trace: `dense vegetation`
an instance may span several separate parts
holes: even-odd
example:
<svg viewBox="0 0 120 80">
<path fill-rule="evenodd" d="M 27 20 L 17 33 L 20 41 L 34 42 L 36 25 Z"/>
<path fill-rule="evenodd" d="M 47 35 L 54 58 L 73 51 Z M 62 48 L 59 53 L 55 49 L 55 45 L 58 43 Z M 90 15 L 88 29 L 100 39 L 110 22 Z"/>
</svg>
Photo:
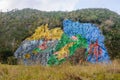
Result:
<svg viewBox="0 0 120 80">
<path fill-rule="evenodd" d="M 68 62 L 61 65 L 49 67 L 47 66 L 43 66 L 37 65 L 31 66 L 15 65 L 10 65 L 0 64 L 0 80 L 120 80 L 120 61 L 118 60 L 116 60 L 111 64 L 106 65 L 102 64 L 91 64 L 85 63 L 82 65 L 76 64 L 78 65 L 72 65 L 68 63 Z"/>
<path fill-rule="evenodd" d="M 77 21 L 84 22 L 90 22 L 96 24 L 102 31 L 106 38 L 105 43 L 106 46 L 110 55 L 111 59 L 118 58 L 120 58 L 120 15 L 107 9 L 101 9 L 96 8 L 98 9 L 85 9 L 68 12 L 66 11 L 63 12 L 59 11 L 56 12 L 56 11 L 49 12 L 41 11 L 33 9 L 29 9 L 17 10 L 17 9 L 7 12 L 0 12 L 0 62 L 6 62 L 8 58 L 8 57 L 13 56 L 14 51 L 15 51 L 20 44 L 24 39 L 32 34 L 36 28 L 42 24 L 44 24 L 48 23 L 50 27 L 50 28 L 61 27 L 62 29 L 62 21 L 67 18 Z"/>
</svg>

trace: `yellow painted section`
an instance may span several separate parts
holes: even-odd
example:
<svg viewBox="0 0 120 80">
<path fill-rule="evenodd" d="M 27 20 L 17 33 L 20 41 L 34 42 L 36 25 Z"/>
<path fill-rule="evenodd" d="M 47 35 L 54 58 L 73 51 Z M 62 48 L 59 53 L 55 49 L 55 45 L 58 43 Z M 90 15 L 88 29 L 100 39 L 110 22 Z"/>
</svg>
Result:
<svg viewBox="0 0 120 80">
<path fill-rule="evenodd" d="M 69 47 L 70 47 L 75 43 L 72 42 L 66 45 L 57 52 L 57 58 L 60 59 L 65 58 L 63 57 L 68 57 L 69 53 Z"/>
<path fill-rule="evenodd" d="M 53 40 L 59 40 L 61 37 L 63 33 L 63 30 L 60 28 L 56 28 L 49 30 L 48 25 L 47 23 L 46 25 L 42 25 L 36 29 L 34 34 L 26 39 L 29 40 L 38 40 L 43 38 L 48 40 L 52 39 Z"/>
<path fill-rule="evenodd" d="M 23 56 L 27 59 L 31 58 L 30 57 L 30 54 L 28 53 Z"/>
</svg>

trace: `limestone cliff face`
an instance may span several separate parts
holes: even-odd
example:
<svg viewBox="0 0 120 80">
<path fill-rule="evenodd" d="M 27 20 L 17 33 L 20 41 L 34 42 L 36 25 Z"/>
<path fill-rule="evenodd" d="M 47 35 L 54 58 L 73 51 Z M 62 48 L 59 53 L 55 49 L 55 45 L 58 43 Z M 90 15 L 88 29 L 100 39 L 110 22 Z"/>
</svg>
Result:
<svg viewBox="0 0 120 80">
<path fill-rule="evenodd" d="M 67 60 L 69 58 L 73 58 L 71 57 L 72 55 L 76 62 L 77 63 L 81 60 L 87 61 L 92 63 L 103 62 L 108 63 L 109 61 L 109 57 L 105 46 L 104 45 L 104 37 L 99 29 L 94 25 L 90 23 L 84 23 L 74 22 L 70 20 L 67 20 L 63 21 L 63 30 L 59 28 L 49 29 L 48 30 L 48 25 L 43 25 L 39 27 L 35 30 L 35 33 L 31 36 L 27 38 L 22 42 L 20 46 L 16 51 L 15 54 L 14 52 L 16 58 L 21 59 L 22 59 L 24 63 L 29 65 L 34 64 L 51 65 L 55 65 L 60 64 Z M 80 49 L 83 49 L 82 52 L 78 52 L 82 50 Z M 78 56 L 75 56 L 76 55 Z"/>
</svg>

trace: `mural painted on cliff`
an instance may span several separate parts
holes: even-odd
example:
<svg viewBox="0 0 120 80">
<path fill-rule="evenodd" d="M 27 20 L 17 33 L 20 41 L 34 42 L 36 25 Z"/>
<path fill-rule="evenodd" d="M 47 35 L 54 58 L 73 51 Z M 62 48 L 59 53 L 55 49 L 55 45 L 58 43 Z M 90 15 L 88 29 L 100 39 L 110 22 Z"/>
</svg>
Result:
<svg viewBox="0 0 120 80">
<path fill-rule="evenodd" d="M 107 50 L 104 44 L 104 37 L 99 29 L 95 25 L 90 23 L 86 23 L 74 22 L 70 20 L 64 20 L 63 23 L 63 30 L 60 28 L 49 29 L 47 23 L 46 25 L 42 25 L 36 29 L 34 34 L 31 36 L 25 39 L 21 44 L 14 54 L 16 58 L 21 59 L 23 60 L 24 64 L 29 65 L 37 64 L 48 65 L 57 65 L 62 63 L 67 60 L 66 59 L 75 54 L 76 49 L 81 48 L 85 48 L 86 50 L 86 52 L 84 54 L 86 61 L 93 63 L 104 62 L 104 63 L 108 63 L 109 62 L 109 58 Z"/>
</svg>

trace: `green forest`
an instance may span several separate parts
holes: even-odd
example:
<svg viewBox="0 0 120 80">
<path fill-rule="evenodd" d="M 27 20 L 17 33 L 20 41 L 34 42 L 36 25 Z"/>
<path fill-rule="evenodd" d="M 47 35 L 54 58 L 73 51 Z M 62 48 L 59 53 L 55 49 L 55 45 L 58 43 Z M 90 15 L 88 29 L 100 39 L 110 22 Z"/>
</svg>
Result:
<svg viewBox="0 0 120 80">
<path fill-rule="evenodd" d="M 13 58 L 15 50 L 19 47 L 20 43 L 27 37 L 33 34 L 36 28 L 43 24 L 48 24 L 50 29 L 57 27 L 61 27 L 62 29 L 62 21 L 65 19 L 70 19 L 76 21 L 78 21 L 84 23 L 92 23 L 96 25 L 100 28 L 102 32 L 105 37 L 105 46 L 106 46 L 111 59 L 115 59 L 120 58 L 120 15 L 108 9 L 98 8 L 91 8 L 78 10 L 72 11 L 52 11 L 48 12 L 44 11 L 38 11 L 40 10 L 26 8 L 21 10 L 16 9 L 6 12 L 0 12 L 0 63 L 7 63 L 10 58 Z"/>
</svg>

